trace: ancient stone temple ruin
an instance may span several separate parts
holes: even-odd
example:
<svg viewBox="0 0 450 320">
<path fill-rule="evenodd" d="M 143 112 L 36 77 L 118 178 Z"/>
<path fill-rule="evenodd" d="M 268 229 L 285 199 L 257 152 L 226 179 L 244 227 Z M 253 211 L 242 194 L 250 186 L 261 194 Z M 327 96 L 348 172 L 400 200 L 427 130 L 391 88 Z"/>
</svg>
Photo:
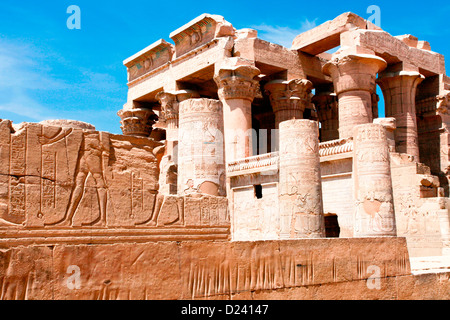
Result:
<svg viewBox="0 0 450 320">
<path fill-rule="evenodd" d="M 220 15 L 203 14 L 169 34 L 173 43 L 160 39 L 124 61 L 128 74 L 128 98 L 118 114 L 123 135 L 97 131 L 92 125 L 76 121 L 62 120 L 16 124 L 4 119 L 0 123 L 0 293 L 2 299 L 290 299 L 450 299 L 450 258 L 449 170 L 450 78 L 445 75 L 444 56 L 430 50 L 430 44 L 411 35 L 393 36 L 355 14 L 345 13 L 295 37 L 291 49 L 259 39 L 255 29 L 236 29 Z M 385 117 L 379 117 L 378 85 L 384 98 Z"/>
</svg>

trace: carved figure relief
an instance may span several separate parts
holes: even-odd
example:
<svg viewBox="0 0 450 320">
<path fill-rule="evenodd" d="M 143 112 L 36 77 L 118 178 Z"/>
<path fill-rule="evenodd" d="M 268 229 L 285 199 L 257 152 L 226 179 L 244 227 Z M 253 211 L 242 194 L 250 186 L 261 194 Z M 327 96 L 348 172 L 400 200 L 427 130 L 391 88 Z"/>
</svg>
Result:
<svg viewBox="0 0 450 320">
<path fill-rule="evenodd" d="M 162 143 L 143 137 L 130 137 L 99 132 L 92 129 L 85 130 L 36 124 L 25 124 L 16 131 L 1 121 L 0 126 L 1 145 L 0 156 L 9 160 L 0 162 L 0 228 L 11 226 L 20 226 L 24 228 L 95 228 L 136 227 L 140 228 L 186 226 L 184 197 L 169 194 L 176 192 L 170 184 L 176 184 L 176 165 L 169 159 L 161 163 L 161 176 L 157 166 L 157 158 L 153 151 L 157 153 Z M 188 219 L 191 226 L 201 223 L 204 227 L 211 223 L 228 227 L 230 222 L 226 212 L 227 201 L 211 203 L 217 208 L 207 212 L 202 208 L 203 218 Z M 204 183 L 197 187 L 206 194 L 219 186 Z M 168 184 L 167 193 L 158 192 L 158 181 Z M 206 145 L 204 151 L 211 156 L 216 152 Z M 190 209 L 189 214 L 196 216 L 196 209 Z M 222 171 L 221 182 L 225 182 Z M 205 171 L 211 170 L 204 166 Z M 205 201 L 205 196 L 199 196 Z"/>
</svg>

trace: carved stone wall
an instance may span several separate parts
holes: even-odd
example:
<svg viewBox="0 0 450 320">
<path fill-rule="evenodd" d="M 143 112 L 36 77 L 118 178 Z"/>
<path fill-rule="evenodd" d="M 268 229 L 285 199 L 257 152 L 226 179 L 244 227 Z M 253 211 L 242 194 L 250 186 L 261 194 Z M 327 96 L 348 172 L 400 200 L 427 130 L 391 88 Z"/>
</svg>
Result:
<svg viewBox="0 0 450 320">
<path fill-rule="evenodd" d="M 140 236 L 151 238 L 165 237 L 159 232 L 151 231 L 155 228 L 185 228 L 179 232 L 167 233 L 176 238 L 188 234 L 203 237 L 202 233 L 188 228 L 211 226 L 220 228 L 203 234 L 210 238 L 218 236 L 227 238 L 229 223 L 226 198 L 200 196 L 195 200 L 188 197 L 169 196 L 158 193 L 159 168 L 156 154 L 163 144 L 149 138 L 118 135 L 95 131 L 28 123 L 14 129 L 9 120 L 1 120 L 0 127 L 0 244 L 36 242 L 84 242 L 89 238 L 91 242 L 118 241 L 135 228 L 142 228 Z M 87 230 L 98 230 L 91 234 Z M 134 232 L 133 237 L 140 237 Z"/>
<path fill-rule="evenodd" d="M 337 159 L 330 161 L 321 161 L 321 167 L 322 187 L 324 214 L 336 214 L 340 230 L 340 237 L 353 237 L 353 216 L 354 208 L 352 166 L 352 159 L 350 156 L 349 158 Z"/>
<path fill-rule="evenodd" d="M 430 195 L 424 192 L 426 189 L 435 190 L 439 184 L 437 177 L 430 174 L 430 168 L 422 164 L 417 163 L 411 159 L 401 157 L 401 154 L 391 154 L 392 164 L 392 175 L 394 202 L 396 218 L 397 231 L 397 235 L 406 238 L 408 244 L 408 248 L 411 256 L 434 256 L 445 255 L 450 252 L 450 220 L 448 199 L 441 194 Z"/>
<path fill-rule="evenodd" d="M 233 222 L 232 239 L 236 241 L 274 240 L 279 239 L 280 231 L 279 206 L 278 195 L 278 186 L 277 182 L 276 182 L 233 188 L 232 192 L 233 214 L 232 220 Z"/>
<path fill-rule="evenodd" d="M 243 299 L 292 298 L 296 299 L 338 297 L 358 299 L 362 297 L 383 298 L 406 297 L 412 285 L 403 280 L 402 285 L 397 287 L 396 282 L 410 275 L 409 257 L 405 241 L 401 238 L 373 238 L 369 239 L 306 239 L 286 241 L 228 242 L 220 241 L 163 241 L 143 243 L 125 243 L 105 245 L 69 245 L 13 247 L 0 251 L 0 299 L 90 299 L 95 300 L 138 299 Z M 366 284 L 373 274 L 369 266 L 380 266 L 380 278 L 381 290 L 370 289 Z M 75 271 L 79 277 L 79 283 L 75 278 Z M 342 290 L 335 291 L 342 286 Z"/>
</svg>

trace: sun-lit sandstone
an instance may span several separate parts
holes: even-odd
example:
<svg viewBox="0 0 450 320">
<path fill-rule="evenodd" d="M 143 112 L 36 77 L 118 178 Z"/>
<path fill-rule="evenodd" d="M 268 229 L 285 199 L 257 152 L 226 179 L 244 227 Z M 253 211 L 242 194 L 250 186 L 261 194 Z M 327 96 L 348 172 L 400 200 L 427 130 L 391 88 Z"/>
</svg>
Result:
<svg viewBox="0 0 450 320">
<path fill-rule="evenodd" d="M 70 120 L 48 120 L 41 123 L 15 123 L 0 119 L 0 299 L 450 299 L 449 129 L 450 79 L 445 74 L 444 56 L 432 51 L 430 44 L 411 35 L 393 36 L 355 14 L 345 13 L 295 37 L 291 49 L 259 39 L 255 29 L 236 29 L 220 15 L 203 14 L 170 34 L 171 42 L 161 39 L 123 61 L 128 73 L 128 95 L 125 105 L 118 112 L 122 135 L 98 131 L 91 124 Z M 68 285 L 73 265 L 79 267 L 80 288 Z M 386 118 L 379 118 L 377 85 L 384 96 Z M 379 289 L 367 285 L 378 269 Z"/>
</svg>

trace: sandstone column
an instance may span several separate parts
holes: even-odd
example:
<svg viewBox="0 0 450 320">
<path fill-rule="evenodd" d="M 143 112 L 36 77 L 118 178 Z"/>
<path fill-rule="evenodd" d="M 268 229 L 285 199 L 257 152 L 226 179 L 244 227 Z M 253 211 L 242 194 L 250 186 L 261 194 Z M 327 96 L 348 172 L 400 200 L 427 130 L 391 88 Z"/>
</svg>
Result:
<svg viewBox="0 0 450 320">
<path fill-rule="evenodd" d="M 279 192 L 280 224 L 280 236 L 283 239 L 294 238 L 316 238 L 325 236 L 321 182 L 318 132 L 318 122 L 304 119 L 295 119 L 281 122 L 279 126 L 280 144 Z"/>
<path fill-rule="evenodd" d="M 225 195 L 225 173 L 223 131 L 223 116 L 222 103 L 218 100 L 204 98 L 188 99 L 179 103 L 179 122 L 178 167 L 178 194 L 201 193 L 213 195 Z"/>
<path fill-rule="evenodd" d="M 161 106 L 161 114 L 158 123 L 163 126 L 166 130 L 166 154 L 170 155 L 176 159 L 176 155 L 173 154 L 178 141 L 179 108 L 179 103 L 184 100 L 191 98 L 196 98 L 200 96 L 196 92 L 188 90 L 180 90 L 178 91 L 164 91 L 160 92 L 156 95 L 156 99 L 160 102 Z"/>
<path fill-rule="evenodd" d="M 225 154 L 227 162 L 237 159 L 248 157 L 253 155 L 252 144 L 252 126 L 251 105 L 253 100 L 259 89 L 259 82 L 254 78 L 260 73 L 258 69 L 251 65 L 233 65 L 233 62 L 220 66 L 216 73 L 214 79 L 218 86 L 218 90 L 219 98 L 223 104 L 223 113 L 225 133 Z"/>
<path fill-rule="evenodd" d="M 369 124 L 359 125 L 354 128 L 354 145 L 353 168 L 354 190 L 355 198 L 354 237 L 385 236 L 396 236 L 396 227 L 393 200 L 393 192 L 391 179 L 390 160 L 386 130 L 382 124 Z"/>
<path fill-rule="evenodd" d="M 386 63 L 383 59 L 371 54 L 338 54 L 333 56 L 332 60 L 325 64 L 323 68 L 323 72 L 332 77 L 335 91 L 338 96 L 339 120 L 339 138 L 348 138 L 352 136 L 353 129 L 356 125 L 368 123 L 372 123 L 372 95 L 375 87 L 376 73 L 386 68 Z"/>
<path fill-rule="evenodd" d="M 155 122 L 156 115 L 152 110 L 143 108 L 136 108 L 134 109 L 125 110 L 123 109 L 118 111 L 118 115 L 121 119 L 121 128 L 124 135 L 149 136 L 152 130 L 152 126 Z"/>
<path fill-rule="evenodd" d="M 413 156 L 415 161 L 419 162 L 419 151 L 417 127 L 415 100 L 417 86 L 424 78 L 420 73 L 413 71 L 401 71 L 397 72 L 389 73 L 388 72 L 380 74 L 378 82 L 382 90 L 385 100 L 386 116 L 396 118 L 396 129 L 395 134 L 396 148 L 397 152 L 406 153 Z"/>
<path fill-rule="evenodd" d="M 338 108 L 337 98 L 334 93 L 326 92 L 322 92 L 320 93 L 316 93 L 312 100 L 316 107 L 320 123 L 321 123 L 321 142 L 332 140 L 339 139 L 339 135 Z"/>
<path fill-rule="evenodd" d="M 303 114 L 305 110 L 311 102 L 310 97 L 311 90 L 313 86 L 312 82 L 306 79 L 294 79 L 289 81 L 275 80 L 270 82 L 265 85 L 265 91 L 269 94 L 270 100 L 275 116 L 275 126 L 277 130 L 281 122 L 286 120 L 295 119 L 303 119 Z"/>
</svg>

